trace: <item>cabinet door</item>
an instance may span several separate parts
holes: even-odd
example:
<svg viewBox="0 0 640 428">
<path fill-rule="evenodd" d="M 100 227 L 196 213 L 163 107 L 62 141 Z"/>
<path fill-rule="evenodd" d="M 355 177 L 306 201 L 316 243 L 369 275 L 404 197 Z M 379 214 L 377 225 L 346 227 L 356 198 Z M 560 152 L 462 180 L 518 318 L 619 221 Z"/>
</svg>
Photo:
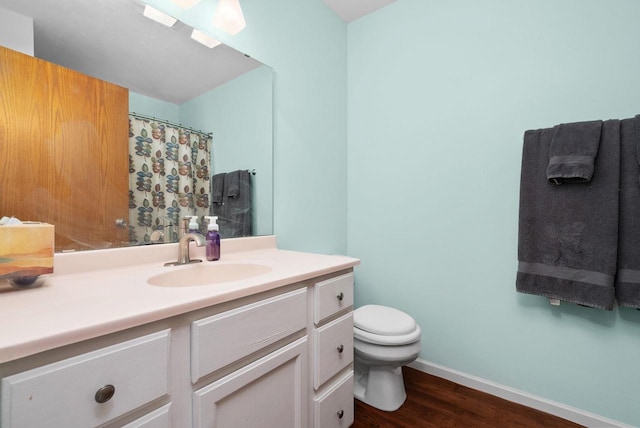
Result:
<svg viewBox="0 0 640 428">
<path fill-rule="evenodd" d="M 307 338 L 304 337 L 195 392 L 193 401 L 194 427 L 221 428 L 245 427 L 276 428 L 306 428 L 309 402 L 307 351 Z"/>
</svg>

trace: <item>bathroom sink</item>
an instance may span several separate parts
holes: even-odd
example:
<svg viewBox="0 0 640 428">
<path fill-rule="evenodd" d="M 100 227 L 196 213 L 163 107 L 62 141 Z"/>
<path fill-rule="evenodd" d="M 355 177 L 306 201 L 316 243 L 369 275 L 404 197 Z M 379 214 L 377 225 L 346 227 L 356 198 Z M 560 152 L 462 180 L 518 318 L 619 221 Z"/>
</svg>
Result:
<svg viewBox="0 0 640 428">
<path fill-rule="evenodd" d="M 167 268 L 172 270 L 151 277 L 146 281 L 151 285 L 169 287 L 182 287 L 211 285 L 234 281 L 247 279 L 266 274 L 272 271 L 271 267 L 265 265 L 250 263 L 241 263 L 215 264 L 207 262 L 171 268 Z"/>
</svg>

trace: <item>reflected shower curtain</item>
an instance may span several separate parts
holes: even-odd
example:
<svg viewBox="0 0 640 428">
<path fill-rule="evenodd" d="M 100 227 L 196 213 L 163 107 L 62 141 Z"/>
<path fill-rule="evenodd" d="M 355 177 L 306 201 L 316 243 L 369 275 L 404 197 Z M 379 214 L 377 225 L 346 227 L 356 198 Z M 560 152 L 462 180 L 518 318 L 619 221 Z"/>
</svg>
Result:
<svg viewBox="0 0 640 428">
<path fill-rule="evenodd" d="M 195 215 L 201 217 L 209 214 L 210 194 L 211 137 L 206 134 L 156 121 L 130 116 L 129 163 L 129 225 L 131 245 L 161 242 L 176 242 L 178 237 L 178 220 L 186 216 Z"/>
</svg>

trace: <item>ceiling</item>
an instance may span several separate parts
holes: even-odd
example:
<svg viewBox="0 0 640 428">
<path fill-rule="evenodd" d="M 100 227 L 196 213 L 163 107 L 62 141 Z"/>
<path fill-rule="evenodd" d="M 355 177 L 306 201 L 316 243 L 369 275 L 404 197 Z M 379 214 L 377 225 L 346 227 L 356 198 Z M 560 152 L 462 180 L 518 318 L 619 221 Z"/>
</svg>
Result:
<svg viewBox="0 0 640 428">
<path fill-rule="evenodd" d="M 179 105 L 240 75 L 262 64 L 224 45 L 210 49 L 190 40 L 191 28 L 180 22 L 169 28 L 145 18 L 142 13 L 144 5 L 138 0 L 0 0 L 0 7 L 34 19 L 35 56 L 46 60 L 128 88 L 134 92 L 173 103 Z M 323 0 L 347 24 L 396 0 Z"/>
<path fill-rule="evenodd" d="M 144 4 L 134 0 L 0 0 L 0 9 L 6 9 L 34 19 L 34 56 L 128 88 L 134 92 L 179 105 L 232 79 L 263 64 L 224 45 L 210 49 L 191 40 L 191 28 L 180 22 L 168 28 L 143 16 Z"/>
<path fill-rule="evenodd" d="M 363 16 L 394 2 L 395 0 L 323 0 L 344 22 L 349 23 Z"/>
</svg>

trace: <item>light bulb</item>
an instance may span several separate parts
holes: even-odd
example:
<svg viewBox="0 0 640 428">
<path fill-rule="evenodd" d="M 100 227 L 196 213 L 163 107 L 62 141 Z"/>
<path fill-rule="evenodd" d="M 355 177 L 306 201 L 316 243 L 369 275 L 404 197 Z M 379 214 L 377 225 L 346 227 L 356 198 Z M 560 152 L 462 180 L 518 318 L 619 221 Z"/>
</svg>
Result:
<svg viewBox="0 0 640 428">
<path fill-rule="evenodd" d="M 229 34 L 234 35 L 246 27 L 246 23 L 238 0 L 219 0 L 218 4 L 217 4 L 213 20 L 213 25 Z"/>
</svg>

